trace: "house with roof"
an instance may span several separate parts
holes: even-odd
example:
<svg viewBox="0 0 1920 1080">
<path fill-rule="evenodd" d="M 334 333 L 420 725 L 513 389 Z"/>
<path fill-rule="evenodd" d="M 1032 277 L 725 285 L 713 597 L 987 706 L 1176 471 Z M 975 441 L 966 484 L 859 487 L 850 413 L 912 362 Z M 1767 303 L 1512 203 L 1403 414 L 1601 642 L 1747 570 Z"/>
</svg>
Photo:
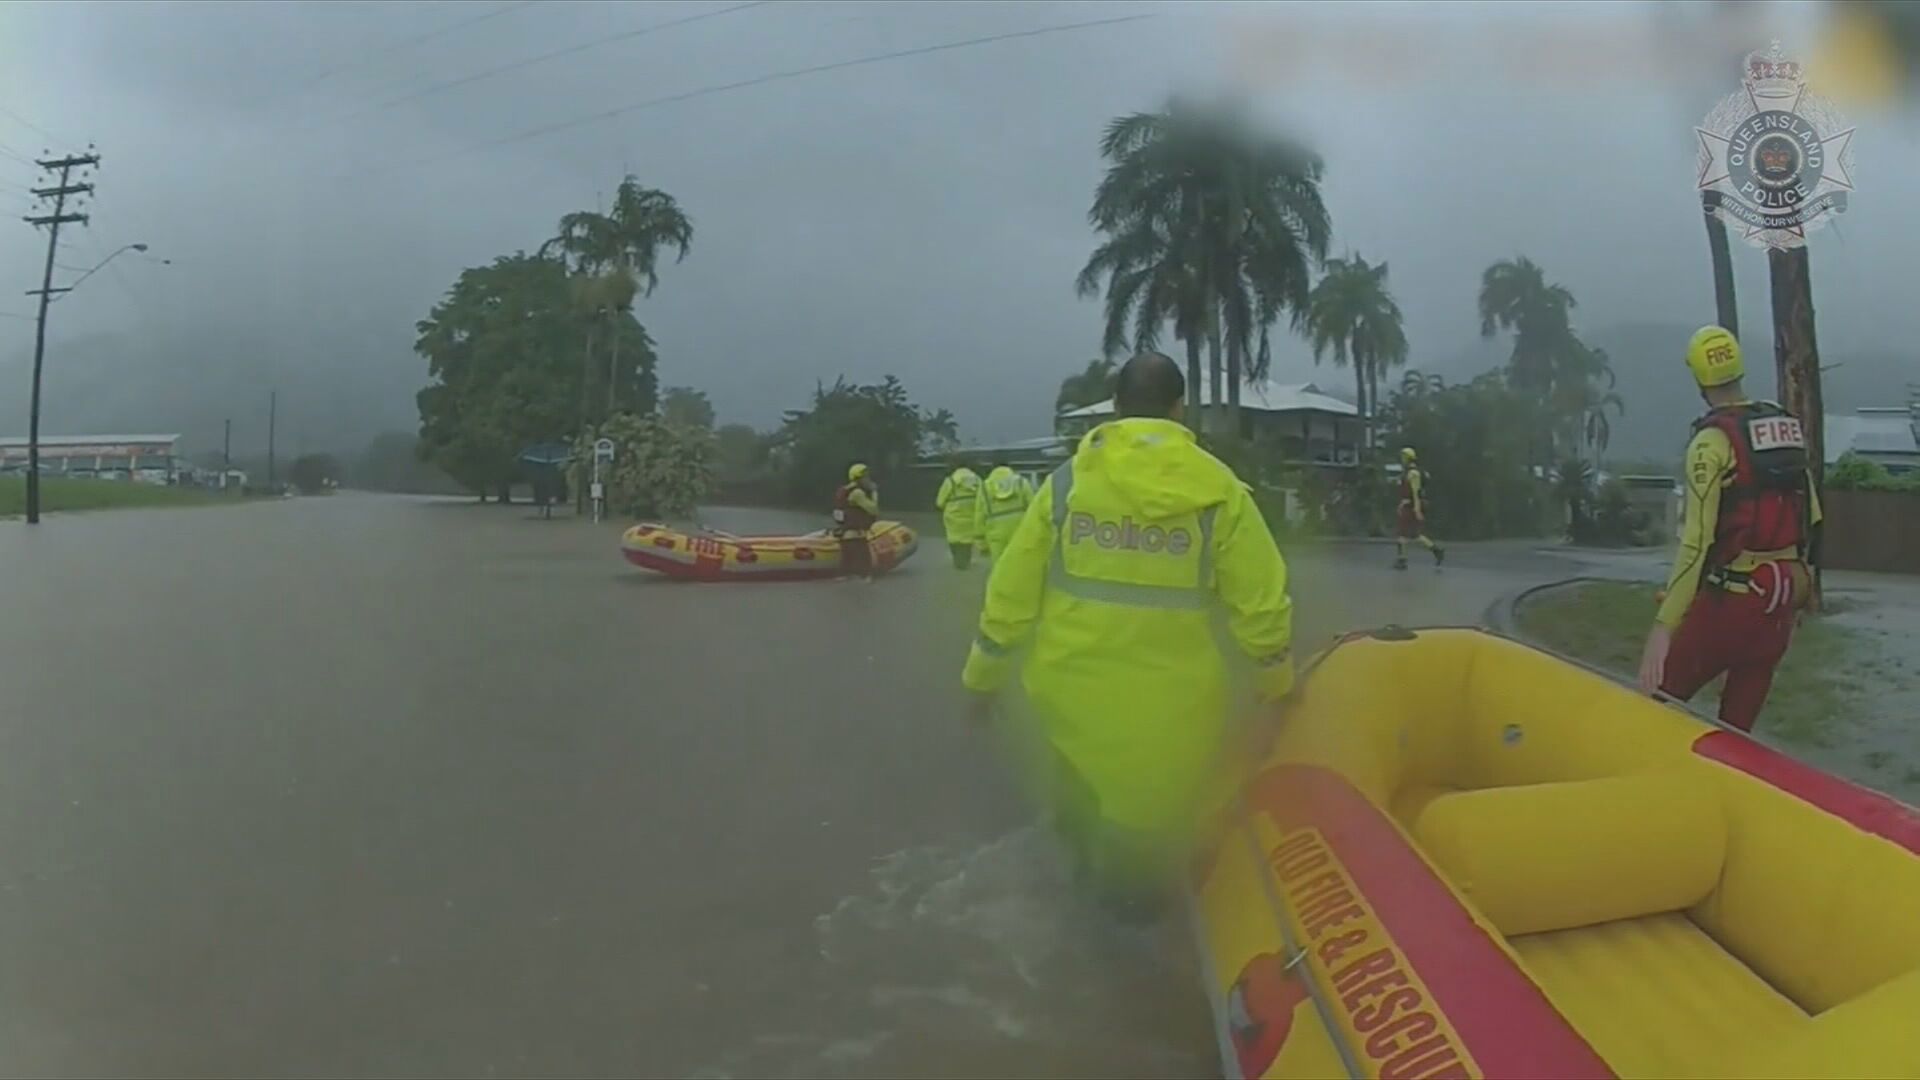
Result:
<svg viewBox="0 0 1920 1080">
<path fill-rule="evenodd" d="M 1826 414 L 1824 422 L 1824 463 L 1830 468 L 1843 457 L 1851 455 L 1875 462 L 1894 474 L 1920 472 L 1920 398 L 1905 407 L 1869 407 L 1856 409 L 1852 414 Z"/>
<path fill-rule="evenodd" d="M 1356 405 L 1323 391 L 1313 383 L 1286 384 L 1261 382 L 1245 384 L 1241 397 L 1241 437 L 1279 447 L 1282 460 L 1294 464 L 1349 468 L 1358 463 L 1365 431 Z M 1116 414 L 1112 399 L 1065 412 L 1055 420 L 1060 435 L 1075 439 Z M 1203 430 L 1218 431 L 1228 422 L 1228 406 L 1213 401 L 1210 380 L 1199 387 Z"/>
</svg>

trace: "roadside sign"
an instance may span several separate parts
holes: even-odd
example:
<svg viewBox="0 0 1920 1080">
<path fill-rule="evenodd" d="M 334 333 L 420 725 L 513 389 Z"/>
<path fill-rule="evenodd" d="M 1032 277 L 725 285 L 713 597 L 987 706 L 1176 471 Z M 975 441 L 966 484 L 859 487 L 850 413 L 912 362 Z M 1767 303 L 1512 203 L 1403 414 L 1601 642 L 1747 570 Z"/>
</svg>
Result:
<svg viewBox="0 0 1920 1080">
<path fill-rule="evenodd" d="M 604 498 L 604 485 L 599 482 L 595 482 L 590 485 L 590 497 L 595 500 L 600 500 Z"/>
<path fill-rule="evenodd" d="M 594 454 L 597 459 L 603 461 L 612 461 L 615 454 L 615 442 L 609 438 L 601 438 L 594 443 Z"/>
</svg>

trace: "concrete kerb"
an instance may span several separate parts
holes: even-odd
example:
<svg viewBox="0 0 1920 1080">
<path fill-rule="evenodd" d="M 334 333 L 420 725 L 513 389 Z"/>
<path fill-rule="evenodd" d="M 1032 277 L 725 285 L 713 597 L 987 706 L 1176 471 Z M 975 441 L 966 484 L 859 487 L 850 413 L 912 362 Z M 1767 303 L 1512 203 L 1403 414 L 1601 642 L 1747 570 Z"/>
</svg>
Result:
<svg viewBox="0 0 1920 1080">
<path fill-rule="evenodd" d="M 1546 592 L 1593 583 L 1621 580 L 1620 579 L 1589 575 L 1579 575 L 1527 587 L 1505 595 L 1495 600 L 1482 615 L 1483 625 L 1503 635 L 1536 645 L 1540 644 L 1521 631 L 1518 618 L 1518 607 L 1535 596 Z"/>
</svg>

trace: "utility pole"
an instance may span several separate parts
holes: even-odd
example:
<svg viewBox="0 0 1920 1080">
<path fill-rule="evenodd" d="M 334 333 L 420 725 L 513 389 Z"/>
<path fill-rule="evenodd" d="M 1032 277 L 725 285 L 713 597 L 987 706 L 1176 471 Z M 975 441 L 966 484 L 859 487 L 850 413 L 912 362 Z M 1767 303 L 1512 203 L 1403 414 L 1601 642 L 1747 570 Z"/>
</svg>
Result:
<svg viewBox="0 0 1920 1080">
<path fill-rule="evenodd" d="M 227 488 L 231 471 L 231 418 L 224 420 L 223 449 L 223 466 L 220 484 L 220 488 L 223 492 Z"/>
<path fill-rule="evenodd" d="M 268 471 L 267 484 L 269 491 L 274 490 L 276 481 L 275 456 L 275 429 L 277 409 L 277 391 L 270 391 L 270 399 L 268 433 Z"/>
<path fill-rule="evenodd" d="M 26 294 L 39 296 L 35 349 L 31 383 L 28 467 L 26 486 L 26 521 L 37 525 L 40 515 L 40 470 L 39 447 L 40 407 L 48 309 L 54 294 L 71 291 L 67 288 L 55 289 L 51 283 L 60 228 L 62 224 L 86 224 L 89 215 L 66 212 L 67 197 L 93 192 L 93 184 L 71 182 L 73 169 L 99 165 L 99 154 L 91 153 L 39 160 L 40 167 L 50 172 L 59 170 L 59 183 L 53 187 L 32 189 L 32 194 L 38 198 L 54 198 L 53 214 L 24 218 L 29 224 L 49 227 L 42 288 Z"/>
</svg>

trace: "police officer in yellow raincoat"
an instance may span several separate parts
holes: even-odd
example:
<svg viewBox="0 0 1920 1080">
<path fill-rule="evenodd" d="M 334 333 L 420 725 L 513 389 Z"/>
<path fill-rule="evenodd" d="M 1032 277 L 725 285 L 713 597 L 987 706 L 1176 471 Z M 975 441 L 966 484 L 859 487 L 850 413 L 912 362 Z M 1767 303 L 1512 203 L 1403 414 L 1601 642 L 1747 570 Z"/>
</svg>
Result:
<svg viewBox="0 0 1920 1080">
<path fill-rule="evenodd" d="M 941 511 L 944 529 L 955 569 L 965 570 L 970 566 L 973 550 L 978 538 L 976 505 L 981 485 L 979 476 L 962 463 L 943 481 L 936 496 L 936 508 Z"/>
<path fill-rule="evenodd" d="M 1219 616 L 1251 673 L 1256 698 L 1271 704 L 1293 686 L 1290 602 L 1285 564 L 1248 489 L 1179 422 L 1185 383 L 1176 364 L 1161 354 L 1144 352 L 1124 365 L 1117 377 L 1118 418 L 1088 433 L 1070 462 L 1048 477 L 991 574 L 979 629 L 962 674 L 976 721 L 989 717 L 1022 649 L 1026 651 L 1022 683 L 1056 758 L 1055 821 L 1074 852 L 1079 872 L 1131 907 L 1164 899 L 1168 876 L 1202 818 L 1223 803 L 1238 778 L 1229 750 L 1233 707 L 1229 662 L 1213 629 Z"/>
<path fill-rule="evenodd" d="M 992 470 L 982 485 L 981 495 L 976 504 L 976 533 L 992 558 L 997 562 L 1012 539 L 1029 505 L 1034 501 L 1035 492 L 1029 483 L 1006 466 L 1002 465 Z"/>
</svg>

